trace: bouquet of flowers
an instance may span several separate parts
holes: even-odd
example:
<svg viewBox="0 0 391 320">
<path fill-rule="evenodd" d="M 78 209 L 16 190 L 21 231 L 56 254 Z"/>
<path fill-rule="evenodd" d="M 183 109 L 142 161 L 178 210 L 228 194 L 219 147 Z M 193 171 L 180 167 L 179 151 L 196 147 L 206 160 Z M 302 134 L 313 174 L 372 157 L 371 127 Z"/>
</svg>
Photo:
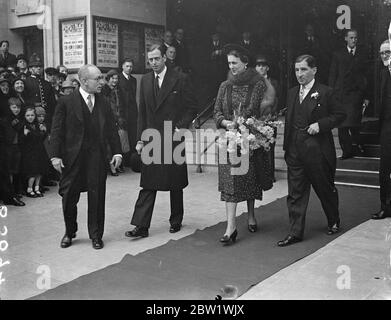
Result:
<svg viewBox="0 0 391 320">
<path fill-rule="evenodd" d="M 228 144 L 227 152 L 232 153 L 239 151 L 240 150 L 241 154 L 253 153 L 253 151 L 262 148 L 266 151 L 270 151 L 271 145 L 275 143 L 275 129 L 283 124 L 281 121 L 273 121 L 271 117 L 269 117 L 263 120 L 259 120 L 254 117 L 250 117 L 246 118 L 242 116 L 235 116 L 233 123 L 234 123 L 226 132 L 222 139 L 220 139 L 220 144 L 224 145 Z"/>
</svg>

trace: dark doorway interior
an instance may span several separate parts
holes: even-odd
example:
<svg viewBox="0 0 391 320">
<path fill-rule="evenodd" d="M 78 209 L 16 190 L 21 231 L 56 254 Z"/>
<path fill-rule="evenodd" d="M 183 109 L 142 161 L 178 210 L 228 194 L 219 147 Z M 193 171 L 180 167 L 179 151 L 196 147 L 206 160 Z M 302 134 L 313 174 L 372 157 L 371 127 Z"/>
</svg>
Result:
<svg viewBox="0 0 391 320">
<path fill-rule="evenodd" d="M 24 52 L 28 59 L 29 58 L 31 57 L 33 53 L 36 53 L 40 58 L 43 63 L 44 61 L 44 50 L 43 31 L 39 29 L 36 27 L 27 27 L 29 28 L 24 28 L 16 29 L 15 31 L 19 33 L 23 38 L 23 42 Z"/>
<path fill-rule="evenodd" d="M 302 42 L 306 25 L 311 24 L 320 44 L 319 51 L 322 55 L 320 68 L 322 68 L 321 75 L 323 82 L 328 82 L 328 71 L 333 51 L 345 45 L 343 38 L 344 31 L 337 28 L 336 22 L 338 17 L 337 10 L 339 5 L 349 5 L 352 13 L 352 28 L 356 28 L 359 33 L 359 43 L 367 48 L 372 90 L 374 92 L 378 62 L 377 52 L 380 41 L 387 36 L 382 25 L 386 22 L 384 16 L 387 9 L 389 19 L 389 9 L 382 0 L 362 1 L 350 0 L 221 0 L 168 0 L 167 19 L 167 29 L 174 31 L 179 27 L 184 28 L 191 55 L 190 59 L 193 71 L 192 76 L 202 103 L 206 103 L 203 94 L 206 90 L 209 67 L 208 62 L 210 54 L 207 49 L 211 34 L 218 31 L 225 42 L 239 42 L 242 31 L 249 30 L 262 49 L 262 53 L 267 55 L 273 64 L 272 75 L 280 81 L 282 108 L 287 90 L 296 84 L 292 66 L 295 58 L 302 50 Z M 376 115 L 376 104 L 372 103 L 366 115 Z"/>
</svg>

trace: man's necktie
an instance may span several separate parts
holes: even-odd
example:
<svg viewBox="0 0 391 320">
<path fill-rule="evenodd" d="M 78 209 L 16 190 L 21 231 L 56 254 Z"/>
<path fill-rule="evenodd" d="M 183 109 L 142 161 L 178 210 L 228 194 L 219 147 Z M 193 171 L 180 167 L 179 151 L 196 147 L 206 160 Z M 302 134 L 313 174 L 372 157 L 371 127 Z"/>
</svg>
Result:
<svg viewBox="0 0 391 320">
<path fill-rule="evenodd" d="M 94 108 L 92 101 L 92 96 L 90 95 L 88 95 L 87 100 L 87 105 L 91 113 L 93 112 L 93 108 Z"/>
<path fill-rule="evenodd" d="M 159 82 L 159 76 L 158 74 L 155 78 L 154 83 L 154 89 L 155 97 L 157 97 L 160 89 Z"/>
<path fill-rule="evenodd" d="M 301 86 L 300 92 L 299 94 L 300 104 L 303 102 L 304 98 L 304 94 L 305 94 L 304 90 L 304 86 Z"/>
<path fill-rule="evenodd" d="M 350 51 L 350 54 L 353 58 L 354 56 L 354 50 L 352 48 Z"/>
</svg>

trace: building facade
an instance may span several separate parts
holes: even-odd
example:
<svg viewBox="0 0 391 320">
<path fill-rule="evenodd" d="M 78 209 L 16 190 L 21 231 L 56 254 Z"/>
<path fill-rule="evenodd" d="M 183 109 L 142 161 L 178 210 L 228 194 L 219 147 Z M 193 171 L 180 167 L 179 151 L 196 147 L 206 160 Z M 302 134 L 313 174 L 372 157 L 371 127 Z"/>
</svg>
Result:
<svg viewBox="0 0 391 320">
<path fill-rule="evenodd" d="M 66 65 L 72 72 L 76 72 L 77 68 L 84 63 L 95 63 L 104 70 L 120 67 L 120 63 L 123 58 L 131 58 L 135 60 L 138 73 L 144 73 L 146 68 L 145 61 L 145 49 L 152 41 L 161 37 L 164 31 L 166 22 L 166 0 L 18 0 L 0 0 L 0 39 L 7 39 L 10 43 L 10 52 L 17 54 L 24 52 L 28 57 L 33 53 L 37 53 L 44 62 L 45 66 L 56 66 L 62 64 Z"/>
</svg>

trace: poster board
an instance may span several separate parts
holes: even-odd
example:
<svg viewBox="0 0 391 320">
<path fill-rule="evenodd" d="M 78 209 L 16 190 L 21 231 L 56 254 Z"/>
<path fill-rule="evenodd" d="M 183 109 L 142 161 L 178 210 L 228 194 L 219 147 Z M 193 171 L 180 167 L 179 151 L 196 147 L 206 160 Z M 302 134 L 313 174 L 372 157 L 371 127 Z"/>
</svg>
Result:
<svg viewBox="0 0 391 320">
<path fill-rule="evenodd" d="M 60 20 L 59 24 L 60 36 L 60 63 L 68 68 L 69 72 L 75 72 L 82 66 L 87 63 L 87 30 L 86 17 L 78 17 L 76 18 L 64 19 Z"/>
<path fill-rule="evenodd" d="M 137 22 L 93 16 L 94 35 L 93 33 L 94 62 L 104 73 L 112 69 L 121 69 L 121 63 L 126 58 L 131 58 L 134 62 L 133 73 L 142 74 L 150 70 L 146 60 L 146 51 L 152 43 L 160 43 L 164 32 L 164 26 L 147 24 Z"/>
<path fill-rule="evenodd" d="M 105 19 L 95 19 L 94 26 L 95 41 L 96 63 L 97 67 L 105 70 L 110 69 L 115 69 L 119 68 L 119 23 Z"/>
</svg>

